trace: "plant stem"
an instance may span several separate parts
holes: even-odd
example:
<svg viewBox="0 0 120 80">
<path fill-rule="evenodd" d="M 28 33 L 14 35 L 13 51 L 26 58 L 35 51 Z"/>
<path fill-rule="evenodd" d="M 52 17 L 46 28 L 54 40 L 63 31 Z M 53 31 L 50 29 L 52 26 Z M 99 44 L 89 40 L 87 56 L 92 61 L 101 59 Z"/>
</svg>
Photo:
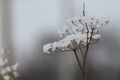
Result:
<svg viewBox="0 0 120 80">
<path fill-rule="evenodd" d="M 84 73 L 83 76 L 83 80 L 88 80 L 88 78 L 87 73 Z"/>
<path fill-rule="evenodd" d="M 76 50 L 73 50 L 77 61 L 81 71 L 82 71 L 83 80 L 88 80 L 88 78 L 85 68 L 83 68 L 78 57 Z M 83 60 L 84 60 L 84 59 L 83 58 Z"/>
<path fill-rule="evenodd" d="M 79 59 L 77 54 L 76 50 L 73 50 L 74 53 L 79 66 L 81 71 L 82 71 L 83 74 L 83 69 Z"/>
<path fill-rule="evenodd" d="M 85 1 L 83 4 L 83 16 L 85 16 Z"/>
<path fill-rule="evenodd" d="M 87 42 L 86 46 L 86 50 L 84 55 L 85 55 L 83 59 L 83 69 L 85 69 L 87 56 L 89 48 L 89 41 L 88 43 L 89 37 L 88 38 L 89 31 L 88 26 L 86 22 L 87 35 L 87 39 L 86 44 Z"/>
</svg>

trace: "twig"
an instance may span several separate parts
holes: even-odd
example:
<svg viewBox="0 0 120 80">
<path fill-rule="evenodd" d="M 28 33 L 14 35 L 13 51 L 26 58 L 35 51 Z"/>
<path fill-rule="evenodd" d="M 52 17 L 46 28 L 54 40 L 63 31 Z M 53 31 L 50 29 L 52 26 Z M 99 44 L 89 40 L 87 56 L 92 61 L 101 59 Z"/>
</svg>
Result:
<svg viewBox="0 0 120 80">
<path fill-rule="evenodd" d="M 84 71 L 81 64 L 77 54 L 76 50 L 73 50 L 74 53 L 79 66 L 82 72 L 83 74 L 84 72 Z"/>
<path fill-rule="evenodd" d="M 83 58 L 84 58 L 84 54 L 80 45 L 79 44 L 79 48 L 81 52 Z"/>
<path fill-rule="evenodd" d="M 83 4 L 83 16 L 85 16 L 85 1 Z"/>
<path fill-rule="evenodd" d="M 83 60 L 83 69 L 85 69 L 86 60 L 89 47 L 88 40 L 89 29 L 88 28 L 87 23 L 86 23 L 87 34 L 87 38 L 86 42 L 87 40 L 86 44 L 87 42 L 86 47 L 85 56 Z"/>
<path fill-rule="evenodd" d="M 83 69 L 85 69 L 87 57 L 88 52 L 91 40 L 92 40 L 93 30 L 93 28 L 91 34 L 88 44 L 87 42 L 87 45 L 85 53 L 85 57 L 83 61 Z"/>
</svg>

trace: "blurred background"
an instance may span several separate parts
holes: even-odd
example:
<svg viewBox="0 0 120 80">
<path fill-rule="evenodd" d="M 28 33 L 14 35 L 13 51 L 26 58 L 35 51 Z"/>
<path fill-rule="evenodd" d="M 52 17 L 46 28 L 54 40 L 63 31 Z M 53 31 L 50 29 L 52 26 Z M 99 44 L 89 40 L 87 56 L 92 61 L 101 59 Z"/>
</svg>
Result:
<svg viewBox="0 0 120 80">
<path fill-rule="evenodd" d="M 0 48 L 4 48 L 10 50 L 10 54 L 11 60 L 17 61 L 20 63 L 21 69 L 21 75 L 20 80 L 82 80 L 81 72 L 79 69 L 78 65 L 72 52 L 53 54 L 51 55 L 43 53 L 43 52 L 42 48 L 44 44 L 51 42 L 56 41 L 60 39 L 59 35 L 57 33 L 60 28 L 68 22 L 66 20 L 77 16 L 81 16 L 82 14 L 82 4 L 83 0 L 0 0 Z M 90 49 L 88 57 L 87 69 L 89 77 L 89 80 L 120 80 L 120 36 L 119 38 L 120 30 L 120 11 L 119 9 L 120 5 L 120 1 L 118 0 L 85 0 L 86 2 L 86 14 L 87 16 L 96 17 L 100 18 L 100 17 L 109 19 L 110 20 L 110 24 L 106 27 L 102 29 L 101 30 L 102 37 L 102 41 L 100 42 Z"/>
</svg>

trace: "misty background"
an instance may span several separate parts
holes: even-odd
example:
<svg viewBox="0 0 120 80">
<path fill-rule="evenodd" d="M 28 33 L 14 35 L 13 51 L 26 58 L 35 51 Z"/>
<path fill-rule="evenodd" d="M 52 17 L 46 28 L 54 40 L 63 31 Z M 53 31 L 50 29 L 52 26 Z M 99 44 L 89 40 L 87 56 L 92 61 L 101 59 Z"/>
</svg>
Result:
<svg viewBox="0 0 120 80">
<path fill-rule="evenodd" d="M 42 48 L 44 44 L 55 41 L 59 40 L 60 38 L 57 32 L 63 26 L 67 23 L 67 19 L 82 15 L 82 4 L 83 0 L 0 0 L 0 48 L 4 48 L 10 50 L 10 56 L 11 60 L 17 61 L 19 62 L 21 67 L 21 71 L 20 73 L 21 75 L 20 80 L 80 80 L 82 79 L 81 72 L 75 59 L 75 57 L 72 53 L 72 52 L 53 54 L 51 55 L 43 53 L 43 52 Z M 103 40 L 94 46 L 96 47 L 92 47 L 89 52 L 88 57 L 87 69 L 89 77 L 89 80 L 120 80 L 120 36 L 119 38 L 120 30 L 120 11 L 119 9 L 120 5 L 120 1 L 118 0 L 85 0 L 86 2 L 86 15 L 92 17 L 105 18 L 110 20 L 110 22 L 108 26 L 101 29 L 102 39 Z"/>
</svg>

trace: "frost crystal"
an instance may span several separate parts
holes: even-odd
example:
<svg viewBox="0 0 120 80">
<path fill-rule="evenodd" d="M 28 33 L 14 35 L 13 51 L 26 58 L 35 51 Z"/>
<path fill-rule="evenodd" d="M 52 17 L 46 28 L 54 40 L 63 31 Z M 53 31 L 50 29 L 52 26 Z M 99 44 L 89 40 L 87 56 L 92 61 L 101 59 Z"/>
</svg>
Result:
<svg viewBox="0 0 120 80">
<path fill-rule="evenodd" d="M 47 53 L 51 53 L 61 51 L 69 51 L 76 50 L 80 48 L 86 47 L 88 42 L 90 46 L 91 45 L 93 45 L 94 44 L 101 39 L 101 35 L 99 33 L 99 28 L 101 28 L 107 25 L 109 21 L 107 20 L 100 20 L 95 18 L 89 17 L 76 17 L 78 18 L 74 18 L 70 20 L 69 19 L 70 26 L 66 26 L 64 27 L 58 32 L 63 39 L 53 43 L 49 43 L 43 46 L 43 51 Z"/>
</svg>

